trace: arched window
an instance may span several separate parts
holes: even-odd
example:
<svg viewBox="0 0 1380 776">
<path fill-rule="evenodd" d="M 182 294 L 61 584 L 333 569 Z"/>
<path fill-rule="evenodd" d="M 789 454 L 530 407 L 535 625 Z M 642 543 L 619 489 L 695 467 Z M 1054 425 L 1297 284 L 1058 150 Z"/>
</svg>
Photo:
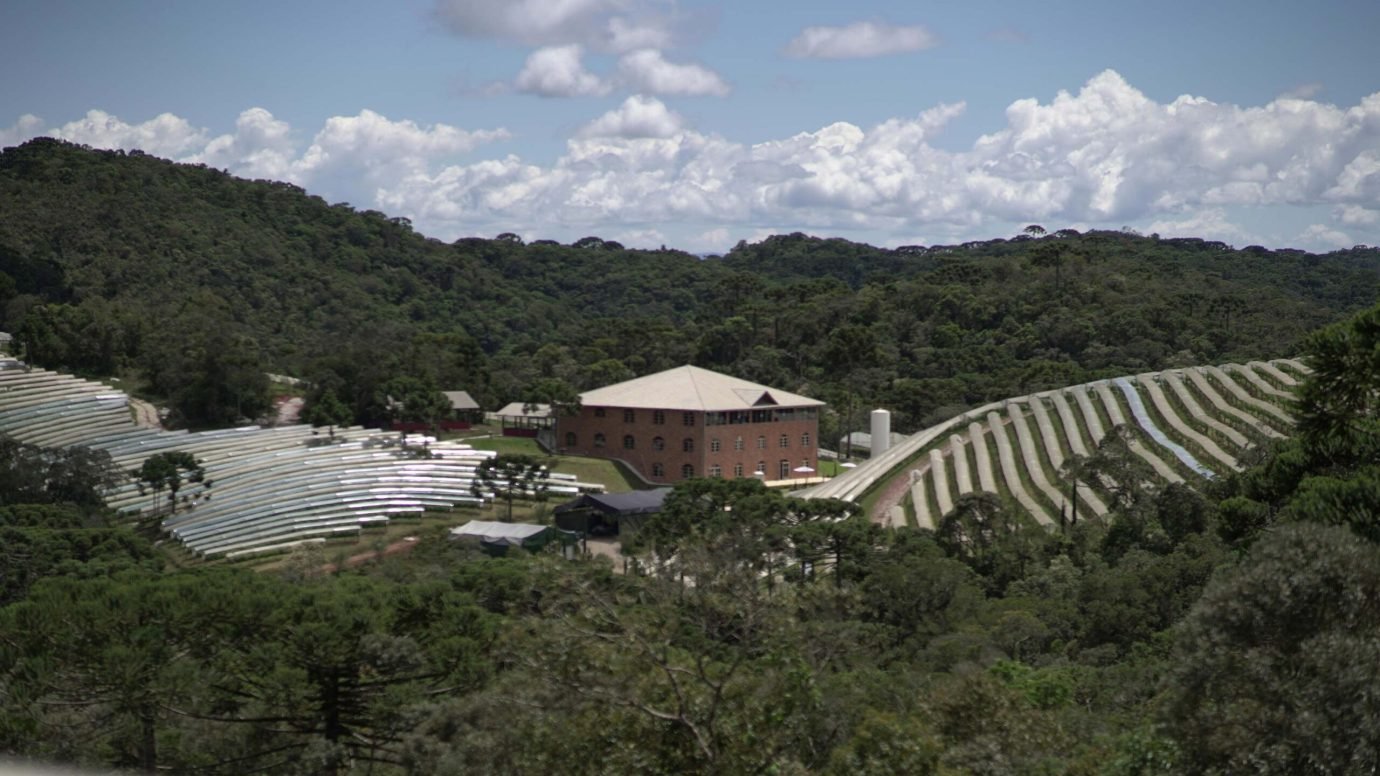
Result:
<svg viewBox="0 0 1380 776">
<path fill-rule="evenodd" d="M 694 477 L 694 467 L 690 464 L 685 464 L 682 466 L 681 473 L 682 479 L 690 479 Z"/>
<path fill-rule="evenodd" d="M 742 477 L 744 472 L 744 468 L 742 463 L 735 464 L 733 469 L 735 477 Z"/>
<path fill-rule="evenodd" d="M 715 438 L 711 440 L 711 452 L 715 453 L 720 452 L 721 447 L 719 438 Z"/>
<path fill-rule="evenodd" d="M 779 445 L 781 448 L 785 448 L 789 447 L 789 435 L 785 434 L 781 434 L 779 438 Z"/>
<path fill-rule="evenodd" d="M 625 435 L 623 438 L 623 448 L 630 450 L 635 449 L 635 438 L 631 435 Z"/>
<path fill-rule="evenodd" d="M 573 432 L 566 432 L 565 437 L 565 443 L 566 447 L 572 448 L 577 445 L 577 435 Z"/>
<path fill-rule="evenodd" d="M 663 464 L 659 463 L 652 463 L 652 476 L 657 478 L 664 477 L 664 468 Z"/>
<path fill-rule="evenodd" d="M 735 440 L 734 447 L 735 451 L 740 451 L 744 449 L 744 441 L 742 436 L 737 436 Z"/>
<path fill-rule="evenodd" d="M 593 442 L 593 446 L 597 448 L 601 448 L 605 446 L 606 441 L 605 436 L 602 432 L 594 434 Z"/>
<path fill-rule="evenodd" d="M 722 471 L 721 467 L 717 464 L 710 466 L 708 471 L 708 475 L 713 478 L 718 478 L 722 477 Z"/>
<path fill-rule="evenodd" d="M 763 435 L 758 437 L 757 444 L 758 449 L 766 449 L 767 443 L 766 437 Z"/>
<path fill-rule="evenodd" d="M 779 479 L 785 480 L 791 478 L 791 468 L 790 461 L 786 459 L 781 459 L 779 463 Z"/>
<path fill-rule="evenodd" d="M 685 438 L 683 441 L 683 452 L 689 453 L 694 452 L 694 442 L 693 438 Z"/>
<path fill-rule="evenodd" d="M 664 438 L 658 436 L 654 438 L 652 444 L 653 449 L 657 451 L 661 451 L 665 449 L 665 442 Z"/>
<path fill-rule="evenodd" d="M 811 437 L 808 431 L 802 434 L 801 441 L 801 446 L 805 448 L 809 448 L 811 443 Z"/>
</svg>

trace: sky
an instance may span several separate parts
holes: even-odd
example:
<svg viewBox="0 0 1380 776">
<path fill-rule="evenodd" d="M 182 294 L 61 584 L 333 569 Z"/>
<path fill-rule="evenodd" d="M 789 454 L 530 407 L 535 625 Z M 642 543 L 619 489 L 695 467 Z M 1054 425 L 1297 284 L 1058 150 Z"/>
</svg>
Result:
<svg viewBox="0 0 1380 776">
<path fill-rule="evenodd" d="M 711 254 L 776 233 L 801 232 L 889 246 L 946 244 L 1018 234 L 1028 223 L 1055 229 L 1107 228 L 1321 251 L 1380 242 L 1380 6 L 1373 0 L 1162 0 L 1158 2 L 955 0 L 789 0 L 239 0 L 227 4 L 174 0 L 5 0 L 0 24 L 0 148 L 44 134 L 102 148 L 138 149 L 173 160 L 206 164 L 242 177 L 288 180 L 328 200 L 409 218 L 418 232 L 444 240 L 507 233 L 569 242 L 591 234 L 633 247 L 670 247 Z"/>
</svg>

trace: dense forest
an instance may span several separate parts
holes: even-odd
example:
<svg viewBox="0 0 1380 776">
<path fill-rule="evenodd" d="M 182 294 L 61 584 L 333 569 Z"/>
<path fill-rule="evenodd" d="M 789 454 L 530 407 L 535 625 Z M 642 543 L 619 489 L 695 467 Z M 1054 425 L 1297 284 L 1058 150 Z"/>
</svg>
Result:
<svg viewBox="0 0 1380 776">
<path fill-rule="evenodd" d="M 565 560 L 552 553 L 493 558 L 429 536 L 411 554 L 348 570 L 330 566 L 319 548 L 298 551 L 273 573 L 212 564 L 184 569 L 133 527 L 113 524 L 87 491 L 33 483 L 99 480 L 102 461 L 10 444 L 0 459 L 0 475 L 17 488 L 0 492 L 5 579 L 0 604 L 0 752 L 48 760 L 172 773 L 989 774 L 1361 773 L 1380 766 L 1373 728 L 1380 716 L 1380 528 L 1380 423 L 1375 412 L 1380 307 L 1315 334 L 1302 352 L 1316 370 L 1301 391 L 1299 434 L 1262 451 L 1258 465 L 1200 492 L 1177 486 L 1130 489 L 1111 519 L 1049 531 L 990 497 L 965 497 L 934 531 L 879 528 L 842 502 L 793 500 L 750 480 L 693 480 L 678 487 L 635 546 L 662 560 L 642 574 L 615 574 L 607 560 Z"/>
<path fill-rule="evenodd" d="M 415 234 L 404 220 L 324 202 L 286 184 L 240 181 L 215 170 L 40 140 L 0 153 L 0 312 L 35 364 L 140 381 L 191 426 L 233 422 L 266 400 L 266 370 L 312 379 L 318 406 L 338 396 L 357 420 L 383 419 L 387 395 L 465 387 L 485 402 L 556 396 L 688 361 L 820 397 L 841 407 L 891 406 L 910 429 L 979 402 L 1108 375 L 1220 361 L 1300 354 L 1314 370 L 1299 392 L 1297 435 L 1259 449 L 1253 467 L 1196 491 L 1179 486 L 1127 488 L 1112 517 L 1048 531 L 996 499 L 968 496 L 932 530 L 879 528 L 843 502 L 795 500 L 752 481 L 693 480 L 679 487 L 633 548 L 661 561 L 638 574 L 617 574 L 607 561 L 540 554 L 490 558 L 428 535 L 412 553 L 347 570 L 309 547 L 265 573 L 225 564 L 193 564 L 105 510 L 98 486 L 114 474 L 101 455 L 0 442 L 0 753 L 49 761 L 176 773 L 990 774 L 1355 773 L 1379 768 L 1380 675 L 1380 363 L 1380 251 L 1364 248 L 1319 255 L 1123 233 L 1029 230 L 1008 240 L 890 250 L 799 235 L 778 236 L 713 257 L 628 249 L 592 236 L 568 246 L 503 237 L 442 243 Z"/>
<path fill-rule="evenodd" d="M 798 234 L 777 236 L 706 259 L 675 250 L 631 250 L 591 235 L 568 246 L 509 234 L 444 243 L 415 234 L 407 220 L 325 201 L 285 183 L 240 180 L 214 169 L 39 139 L 0 154 L 0 323 L 18 337 L 30 362 L 91 376 L 138 375 L 146 392 L 178 409 L 176 421 L 196 427 L 225 424 L 265 408 L 265 371 L 308 378 L 317 399 L 330 390 L 364 423 L 387 419 L 386 397 L 465 388 L 490 410 L 510 401 L 554 398 L 688 362 L 824 399 L 836 410 L 825 418 L 826 439 L 873 406 L 892 408 L 897 428 L 910 431 L 986 401 L 1111 375 L 1292 354 L 1306 332 L 1367 306 L 1380 295 L 1380 250 L 1363 247 L 1321 255 L 1118 232 L 1028 229 L 1012 238 L 945 246 L 883 248 Z"/>
</svg>

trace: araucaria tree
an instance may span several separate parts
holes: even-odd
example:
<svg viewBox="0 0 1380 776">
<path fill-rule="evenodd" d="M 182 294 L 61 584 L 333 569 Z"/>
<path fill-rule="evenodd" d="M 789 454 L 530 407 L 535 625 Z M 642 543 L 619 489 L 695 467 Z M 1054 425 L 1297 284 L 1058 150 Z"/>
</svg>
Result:
<svg viewBox="0 0 1380 776">
<path fill-rule="evenodd" d="M 532 455 L 499 455 L 487 460 L 478 468 L 470 491 L 477 497 L 503 498 L 507 503 L 507 520 L 512 521 L 514 499 L 519 496 L 538 501 L 545 500 L 549 487 L 546 477 L 549 468 L 539 459 Z"/>
</svg>

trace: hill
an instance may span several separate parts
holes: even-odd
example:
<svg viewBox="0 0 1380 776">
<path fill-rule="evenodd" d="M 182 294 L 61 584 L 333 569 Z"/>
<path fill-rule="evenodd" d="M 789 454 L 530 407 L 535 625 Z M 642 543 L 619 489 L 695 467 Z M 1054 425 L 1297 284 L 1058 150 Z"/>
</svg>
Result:
<svg viewBox="0 0 1380 776">
<path fill-rule="evenodd" d="M 906 246 L 894 250 L 797 234 L 777 236 L 706 260 L 675 250 L 633 250 L 592 236 L 567 246 L 539 240 L 527 245 L 514 235 L 443 243 L 415 233 L 406 219 L 327 202 L 287 183 L 241 180 L 210 168 L 41 139 L 0 152 L 0 300 L 4 327 L 19 334 L 35 364 L 93 375 L 136 369 L 146 375 L 148 391 L 174 401 L 189 425 L 220 425 L 262 404 L 262 371 L 300 375 L 339 392 L 361 422 L 383 419 L 385 387 L 402 392 L 401 377 L 423 386 L 468 389 L 485 405 L 582 389 L 689 362 L 820 397 L 844 413 L 825 420 L 828 435 L 854 425 L 869 404 L 892 407 L 899 429 L 913 430 L 988 401 L 1120 374 L 1289 355 L 1305 332 L 1370 304 L 1380 291 L 1380 250 L 1362 248 L 1323 255 L 1113 232 L 1060 231 L 951 246 Z"/>
</svg>

